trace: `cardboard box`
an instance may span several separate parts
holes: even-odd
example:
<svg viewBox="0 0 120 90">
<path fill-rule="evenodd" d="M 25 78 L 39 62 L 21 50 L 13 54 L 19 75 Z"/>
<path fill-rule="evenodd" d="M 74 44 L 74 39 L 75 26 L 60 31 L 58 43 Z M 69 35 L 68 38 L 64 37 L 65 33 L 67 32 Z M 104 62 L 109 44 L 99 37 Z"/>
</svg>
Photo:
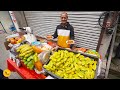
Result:
<svg viewBox="0 0 120 90">
<path fill-rule="evenodd" d="M 9 38 L 20 36 L 23 36 L 25 34 L 22 32 L 18 32 L 18 33 L 7 36 L 4 43 L 6 50 L 10 50 L 11 48 L 7 45 L 9 45 L 9 42 L 6 40 Z"/>
<path fill-rule="evenodd" d="M 6 41 L 4 43 L 6 50 L 10 50 L 10 48 L 9 45 L 8 47 L 9 43 L 10 42 Z"/>
</svg>

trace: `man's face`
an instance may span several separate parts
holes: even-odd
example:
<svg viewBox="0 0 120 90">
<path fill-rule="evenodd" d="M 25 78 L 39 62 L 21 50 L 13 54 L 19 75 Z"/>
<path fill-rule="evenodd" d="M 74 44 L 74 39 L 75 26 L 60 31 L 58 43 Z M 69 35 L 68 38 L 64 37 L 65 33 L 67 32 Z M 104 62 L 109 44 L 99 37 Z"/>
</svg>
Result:
<svg viewBox="0 0 120 90">
<path fill-rule="evenodd" d="M 67 23 L 68 16 L 66 16 L 68 15 L 64 13 L 62 14 L 61 15 L 61 23 L 63 23 L 63 24 Z"/>
</svg>

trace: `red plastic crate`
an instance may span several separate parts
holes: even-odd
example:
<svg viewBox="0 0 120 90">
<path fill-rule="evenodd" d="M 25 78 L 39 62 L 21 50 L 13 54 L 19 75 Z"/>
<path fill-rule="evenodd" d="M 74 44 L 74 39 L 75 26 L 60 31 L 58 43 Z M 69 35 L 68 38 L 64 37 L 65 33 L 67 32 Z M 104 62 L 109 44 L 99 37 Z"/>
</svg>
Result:
<svg viewBox="0 0 120 90">
<path fill-rule="evenodd" d="M 7 59 L 7 61 L 8 69 L 12 71 L 16 71 L 22 78 L 27 79 L 45 79 L 46 77 L 46 76 L 42 74 L 38 74 L 33 70 L 29 70 L 28 67 L 27 69 L 23 63 L 21 67 L 17 67 L 16 63 L 11 60 L 12 59 Z"/>
</svg>

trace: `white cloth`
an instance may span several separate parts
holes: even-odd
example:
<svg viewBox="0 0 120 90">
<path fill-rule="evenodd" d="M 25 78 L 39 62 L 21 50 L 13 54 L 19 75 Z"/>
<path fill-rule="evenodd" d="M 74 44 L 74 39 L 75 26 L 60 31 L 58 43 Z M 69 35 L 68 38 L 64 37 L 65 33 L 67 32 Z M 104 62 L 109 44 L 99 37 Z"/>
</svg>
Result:
<svg viewBox="0 0 120 90">
<path fill-rule="evenodd" d="M 53 77 L 49 76 L 48 76 L 44 79 L 55 79 Z"/>
<path fill-rule="evenodd" d="M 57 28 L 58 35 L 63 36 L 69 36 L 70 34 L 70 30 L 58 29 Z"/>
<path fill-rule="evenodd" d="M 99 76 L 101 71 L 102 60 L 100 59 L 99 58 L 99 63 L 98 67 L 97 76 Z"/>
</svg>

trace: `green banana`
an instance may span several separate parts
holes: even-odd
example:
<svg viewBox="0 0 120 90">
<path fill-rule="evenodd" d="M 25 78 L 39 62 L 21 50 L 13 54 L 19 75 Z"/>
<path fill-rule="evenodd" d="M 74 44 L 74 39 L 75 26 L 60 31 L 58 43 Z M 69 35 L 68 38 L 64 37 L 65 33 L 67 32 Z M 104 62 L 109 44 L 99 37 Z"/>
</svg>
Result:
<svg viewBox="0 0 120 90">
<path fill-rule="evenodd" d="M 26 65 L 30 62 L 27 61 L 25 61 L 24 64 Z"/>
<path fill-rule="evenodd" d="M 33 52 L 33 49 L 32 49 L 30 50 L 29 50 L 25 52 L 20 54 L 20 56 L 26 56 L 24 55 L 31 53 L 29 52 Z"/>
<path fill-rule="evenodd" d="M 22 61 L 25 63 L 27 61 L 23 59 Z"/>
<path fill-rule="evenodd" d="M 27 61 L 31 61 L 33 59 L 33 55 L 28 58 L 27 57 Z"/>
<path fill-rule="evenodd" d="M 24 57 L 23 60 L 27 61 L 26 60 L 28 59 Z"/>
<path fill-rule="evenodd" d="M 28 61 L 27 67 L 31 67 L 29 66 L 34 65 L 34 61 L 32 59 L 29 63 Z"/>
<path fill-rule="evenodd" d="M 28 69 L 33 70 L 34 66 L 35 65 L 32 65 L 28 67 L 30 68 Z"/>
<path fill-rule="evenodd" d="M 35 53 L 33 52 L 31 52 L 27 54 L 23 57 L 27 58 Z"/>
<path fill-rule="evenodd" d="M 38 60 L 38 56 L 36 52 L 33 57 L 34 62 L 37 62 Z"/>
</svg>

